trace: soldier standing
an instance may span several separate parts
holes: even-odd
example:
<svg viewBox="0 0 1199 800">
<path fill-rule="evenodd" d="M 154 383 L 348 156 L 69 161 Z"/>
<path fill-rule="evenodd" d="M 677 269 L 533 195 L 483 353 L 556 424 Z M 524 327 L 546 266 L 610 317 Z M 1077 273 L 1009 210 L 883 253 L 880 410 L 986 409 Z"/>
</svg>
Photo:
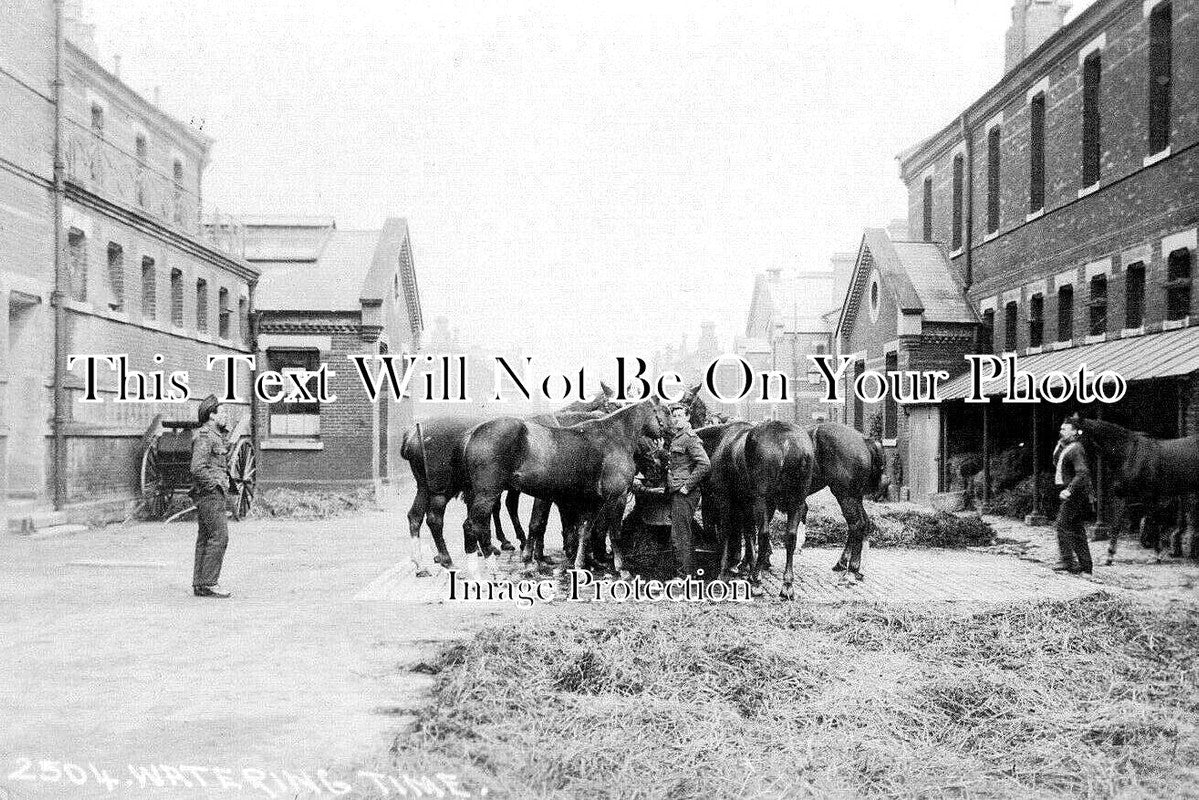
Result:
<svg viewBox="0 0 1199 800">
<path fill-rule="evenodd" d="M 192 443 L 191 471 L 193 481 L 192 496 L 197 509 L 198 530 L 193 575 L 194 595 L 202 597 L 227 598 L 231 595 L 219 586 L 218 581 L 228 540 L 226 513 L 226 495 L 229 487 L 227 430 L 230 422 L 228 407 L 220 404 L 215 396 L 209 395 L 200 403 L 198 415 L 200 424 Z"/>
<path fill-rule="evenodd" d="M 700 439 L 691 429 L 687 409 L 682 403 L 671 406 L 671 418 L 673 437 L 668 447 L 667 478 L 666 487 L 671 499 L 671 537 L 682 578 L 688 578 L 692 575 L 694 553 L 693 518 L 700 501 L 700 485 L 710 468 L 710 461 Z"/>
<path fill-rule="evenodd" d="M 1054 567 L 1055 571 L 1092 574 L 1093 565 L 1083 521 L 1090 507 L 1091 480 L 1085 452 L 1080 439 L 1081 433 L 1076 417 L 1070 417 L 1061 422 L 1059 442 L 1054 451 L 1055 482 L 1061 489 L 1059 496 L 1061 501 L 1055 523 L 1059 548 L 1059 563 Z"/>
</svg>

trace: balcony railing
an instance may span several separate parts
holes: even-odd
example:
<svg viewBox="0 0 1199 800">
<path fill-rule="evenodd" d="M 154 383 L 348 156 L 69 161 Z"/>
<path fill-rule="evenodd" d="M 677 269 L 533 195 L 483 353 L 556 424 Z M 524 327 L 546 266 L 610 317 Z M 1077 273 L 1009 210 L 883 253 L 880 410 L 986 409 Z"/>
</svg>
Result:
<svg viewBox="0 0 1199 800">
<path fill-rule="evenodd" d="M 134 210 L 206 244 L 238 257 L 244 253 L 244 237 L 241 226 L 232 217 L 215 215 L 204 221 L 200 198 L 172 176 L 164 174 L 149 163 L 76 122 L 68 120 L 64 151 L 64 164 L 66 180 L 120 206 Z"/>
</svg>

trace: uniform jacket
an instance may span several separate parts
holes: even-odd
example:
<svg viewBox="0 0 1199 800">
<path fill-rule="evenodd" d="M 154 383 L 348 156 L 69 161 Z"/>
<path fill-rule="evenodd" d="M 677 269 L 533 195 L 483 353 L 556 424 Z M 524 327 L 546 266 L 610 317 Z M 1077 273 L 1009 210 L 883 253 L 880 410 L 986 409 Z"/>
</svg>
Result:
<svg viewBox="0 0 1199 800">
<path fill-rule="evenodd" d="M 667 470 L 667 487 L 672 493 L 686 486 L 689 493 L 695 490 L 710 470 L 710 461 L 699 437 L 691 429 L 676 432 L 668 447 Z"/>
<path fill-rule="evenodd" d="M 191 471 L 194 485 L 193 494 L 204 494 L 218 491 L 227 492 L 229 487 L 228 460 L 229 447 L 224 434 L 215 421 L 211 419 L 198 429 L 192 443 Z"/>
<path fill-rule="evenodd" d="M 1080 442 L 1075 441 L 1065 445 L 1059 443 L 1054 452 L 1055 474 L 1055 482 L 1060 486 L 1065 486 L 1072 495 L 1091 493 L 1091 481 L 1084 448 Z"/>
</svg>

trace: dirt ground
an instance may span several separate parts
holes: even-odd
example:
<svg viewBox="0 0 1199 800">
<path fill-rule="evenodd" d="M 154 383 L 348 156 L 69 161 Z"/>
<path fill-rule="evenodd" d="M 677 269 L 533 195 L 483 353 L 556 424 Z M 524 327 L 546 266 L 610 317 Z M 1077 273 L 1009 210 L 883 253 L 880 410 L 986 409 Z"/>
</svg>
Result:
<svg viewBox="0 0 1199 800">
<path fill-rule="evenodd" d="M 233 524 L 222 584 L 235 593 L 227 602 L 194 598 L 189 588 L 195 523 L 118 525 L 58 538 L 0 537 L 0 765 L 0 798 L 169 798 L 460 796 L 451 776 L 363 774 L 358 765 L 376 764 L 426 696 L 431 679 L 419 670 L 444 641 L 464 639 L 499 617 L 534 614 L 510 604 L 445 602 L 445 574 L 419 579 L 411 563 L 403 491 L 383 511 L 324 521 L 258 520 Z M 1035 560 L 1038 544 L 1025 544 L 1021 561 L 1002 553 L 870 550 L 868 584 L 841 589 L 828 571 L 837 551 L 808 549 L 799 563 L 799 596 L 810 590 L 812 602 L 935 601 L 947 607 L 965 597 L 992 605 L 1030 596 L 1072 597 L 1108 586 L 1161 592 L 1163 600 L 1192 597 L 1199 566 L 1144 564 L 1135 545 L 1124 545 L 1124 563 L 1089 580 L 1051 573 Z M 446 523 L 447 539 L 461 553 L 462 504 L 452 504 Z M 546 541 L 559 543 L 561 534 L 552 528 Z"/>
</svg>

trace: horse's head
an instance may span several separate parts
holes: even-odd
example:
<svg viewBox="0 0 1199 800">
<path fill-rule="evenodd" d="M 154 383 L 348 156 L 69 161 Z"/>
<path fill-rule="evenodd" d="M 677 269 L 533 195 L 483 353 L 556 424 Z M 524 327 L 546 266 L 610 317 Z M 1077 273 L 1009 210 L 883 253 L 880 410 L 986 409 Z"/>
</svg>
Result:
<svg viewBox="0 0 1199 800">
<path fill-rule="evenodd" d="M 641 434 L 654 439 L 663 438 L 665 432 L 669 427 L 669 414 L 667 406 L 659 401 L 657 397 L 654 395 L 649 398 L 640 402 L 638 405 L 646 409 L 643 419 Z"/>
<path fill-rule="evenodd" d="M 687 407 L 689 419 L 692 428 L 700 428 L 707 424 L 708 414 L 707 405 L 699 394 L 702 384 L 697 384 L 686 391 L 680 402 Z"/>
<path fill-rule="evenodd" d="M 1113 423 L 1073 415 L 1064 421 L 1074 424 L 1077 429 L 1083 433 L 1087 440 L 1094 442 L 1099 451 L 1107 457 L 1112 458 L 1122 459 L 1126 453 L 1133 439 L 1137 434 Z"/>
</svg>

